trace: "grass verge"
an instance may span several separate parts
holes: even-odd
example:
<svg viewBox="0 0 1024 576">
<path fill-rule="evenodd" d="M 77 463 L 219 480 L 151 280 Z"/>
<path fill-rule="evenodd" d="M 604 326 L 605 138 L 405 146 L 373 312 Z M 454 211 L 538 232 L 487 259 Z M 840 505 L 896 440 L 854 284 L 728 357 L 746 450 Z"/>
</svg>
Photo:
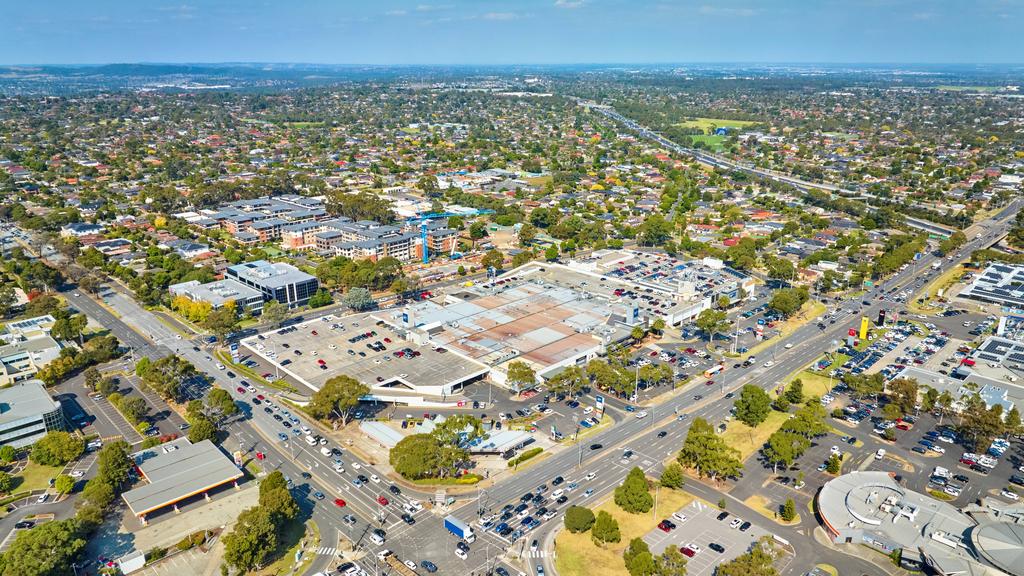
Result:
<svg viewBox="0 0 1024 576">
<path fill-rule="evenodd" d="M 767 518 L 771 519 L 780 525 L 789 526 L 799 524 L 801 515 L 797 514 L 793 521 L 787 522 L 782 519 L 778 512 L 783 504 L 774 504 L 768 501 L 764 496 L 758 495 L 752 495 L 743 502 Z"/>
<path fill-rule="evenodd" d="M 282 533 L 278 538 L 278 557 L 273 563 L 262 570 L 255 573 L 261 576 L 276 576 L 288 574 L 302 574 L 307 566 L 316 557 L 315 553 L 304 554 L 303 558 L 298 562 L 294 561 L 296 552 L 303 548 L 303 542 L 312 539 L 311 546 L 305 547 L 315 549 L 319 544 L 319 530 L 315 522 L 311 520 L 304 522 L 297 519 L 285 525 Z"/>
<path fill-rule="evenodd" d="M 230 366 L 240 373 L 245 375 L 256 383 L 269 388 L 290 392 L 296 392 L 295 388 L 289 385 L 282 379 L 275 380 L 272 382 L 265 379 L 250 368 L 241 364 L 232 362 L 230 355 L 221 350 L 217 350 L 214 354 L 218 360 L 222 362 L 225 366 Z"/>
<path fill-rule="evenodd" d="M 954 284 L 964 272 L 963 267 L 958 263 L 942 273 L 929 283 L 920 291 L 907 300 L 907 307 L 910 312 L 919 313 L 931 312 L 936 309 L 930 305 L 932 301 L 939 289 L 948 288 Z M 924 298 L 925 302 L 922 305 L 917 302 L 919 298 Z"/>
<path fill-rule="evenodd" d="M 589 532 L 574 534 L 564 530 L 559 533 L 555 542 L 555 565 L 560 576 L 590 576 L 596 574 L 604 576 L 628 576 L 622 556 L 631 539 L 641 537 L 656 526 L 657 522 L 675 511 L 688 505 L 695 498 L 686 492 L 664 489 L 658 493 L 658 507 L 656 513 L 632 514 L 623 511 L 610 499 L 594 509 L 595 513 L 602 510 L 612 515 L 619 524 L 621 538 L 620 542 L 599 547 L 592 542 Z"/>
<path fill-rule="evenodd" d="M 775 345 L 786 338 L 802 326 L 820 316 L 826 312 L 826 307 L 822 302 L 811 300 L 803 304 L 800 310 L 788 319 L 776 324 L 779 334 L 769 339 L 762 341 L 738 357 L 743 359 L 759 353 Z"/>
<path fill-rule="evenodd" d="M 49 487 L 49 480 L 56 477 L 64 467 L 54 467 L 41 465 L 30 461 L 24 469 L 14 476 L 14 487 L 18 492 L 45 489 Z"/>
<path fill-rule="evenodd" d="M 779 429 L 784 422 L 790 417 L 789 413 L 771 410 L 766 420 L 756 427 L 752 428 L 737 420 L 731 420 L 721 436 L 727 445 L 732 447 L 740 452 L 740 460 L 744 461 L 761 447 L 767 440 L 770 435 Z"/>
</svg>

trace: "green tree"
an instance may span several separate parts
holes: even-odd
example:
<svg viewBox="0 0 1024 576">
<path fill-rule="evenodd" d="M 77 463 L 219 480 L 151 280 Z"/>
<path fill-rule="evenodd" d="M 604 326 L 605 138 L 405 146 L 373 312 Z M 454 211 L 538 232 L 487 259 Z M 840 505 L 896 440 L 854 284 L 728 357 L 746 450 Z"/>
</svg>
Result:
<svg viewBox="0 0 1024 576">
<path fill-rule="evenodd" d="M 699 314 L 695 321 L 696 326 L 701 329 L 710 342 L 716 335 L 729 329 L 729 325 L 726 312 L 720 310 L 706 309 Z"/>
<path fill-rule="evenodd" d="M 469 235 L 473 243 L 475 249 L 476 242 L 484 238 L 488 235 L 487 230 L 486 223 L 480 220 L 477 220 L 472 223 L 469 228 Z"/>
<path fill-rule="evenodd" d="M 271 512 L 261 507 L 254 507 L 245 510 L 240 514 L 232 532 L 224 537 L 224 558 L 228 564 L 243 572 L 251 571 L 262 567 L 267 557 L 277 547 L 277 529 L 273 521 Z"/>
<path fill-rule="evenodd" d="M 523 223 L 518 233 L 518 239 L 520 247 L 525 247 L 530 245 L 535 240 L 539 230 L 532 224 L 527 222 L 528 223 Z"/>
<path fill-rule="evenodd" d="M 787 522 L 791 522 L 796 519 L 796 511 L 795 504 L 792 498 L 787 498 L 787 499 L 782 507 L 780 515 L 783 520 Z"/>
<path fill-rule="evenodd" d="M 916 379 L 910 378 L 896 378 L 886 385 L 888 397 L 891 403 L 897 405 L 904 414 L 912 412 L 918 403 L 919 385 Z"/>
<path fill-rule="evenodd" d="M 323 385 L 320 390 L 313 394 L 307 408 L 310 414 L 317 418 L 328 418 L 333 415 L 341 419 L 343 425 L 347 424 L 350 410 L 357 406 L 361 398 L 369 393 L 369 388 L 353 378 L 345 375 L 338 375 L 327 380 Z"/>
<path fill-rule="evenodd" d="M 634 538 L 630 542 L 623 555 L 625 566 L 631 576 L 655 576 L 655 572 L 656 568 L 654 559 L 646 542 L 640 538 Z"/>
<path fill-rule="evenodd" d="M 205 440 L 209 440 L 215 443 L 218 441 L 218 430 L 216 426 L 210 419 L 205 416 L 200 414 L 190 420 L 190 428 L 188 434 L 189 441 L 193 443 L 197 443 Z"/>
<path fill-rule="evenodd" d="M 33 462 L 49 466 L 62 466 L 79 457 L 84 451 L 84 443 L 81 438 L 62 431 L 51 431 L 33 445 L 30 457 Z"/>
<path fill-rule="evenodd" d="M 0 461 L 4 464 L 8 464 L 14 461 L 17 457 L 17 453 L 16 449 L 12 446 L 8 445 L 0 446 Z"/>
<path fill-rule="evenodd" d="M 727 445 L 721 437 L 715 433 L 713 428 L 704 418 L 695 418 L 689 429 L 682 449 L 676 459 L 683 467 L 695 469 L 701 477 L 707 476 L 713 479 L 719 477 L 738 477 L 743 467 L 737 450 Z"/>
<path fill-rule="evenodd" d="M 684 471 L 680 465 L 676 462 L 670 462 L 664 469 L 659 480 L 661 486 L 672 489 L 679 489 L 683 487 L 685 483 Z"/>
<path fill-rule="evenodd" d="M 95 390 L 102 377 L 102 375 L 98 369 L 94 366 L 89 366 L 83 373 L 85 385 L 89 388 Z"/>
<path fill-rule="evenodd" d="M 773 565 L 774 559 L 773 554 L 765 550 L 771 544 L 763 543 L 753 547 L 747 552 L 728 562 L 719 564 L 715 572 L 716 576 L 777 576 L 777 572 Z"/>
<path fill-rule="evenodd" d="M 117 493 L 128 483 L 133 464 L 129 454 L 129 445 L 123 441 L 116 441 L 105 444 L 97 455 L 98 467 L 97 480 L 108 485 Z"/>
<path fill-rule="evenodd" d="M 547 386 L 549 391 L 556 393 L 564 393 L 570 395 L 574 395 L 582 386 L 586 381 L 586 375 L 583 369 L 577 366 L 570 366 L 557 374 L 548 381 Z"/>
<path fill-rule="evenodd" d="M 761 388 L 752 384 L 747 384 L 742 388 L 739 396 L 735 402 L 736 417 L 745 424 L 751 427 L 755 427 L 765 421 L 771 409 L 771 397 Z"/>
<path fill-rule="evenodd" d="M 531 388 L 536 385 L 536 375 L 533 369 L 529 365 L 522 361 L 513 361 L 508 364 L 507 373 L 507 383 L 510 389 L 516 392 Z"/>
<path fill-rule="evenodd" d="M 595 544 L 601 545 L 605 543 L 615 543 L 621 540 L 620 529 L 618 523 L 608 512 L 602 510 L 597 513 L 596 519 L 591 529 L 591 537 Z"/>
<path fill-rule="evenodd" d="M 837 454 L 831 454 L 826 464 L 826 471 L 831 474 L 838 475 L 841 469 L 841 460 Z"/>
<path fill-rule="evenodd" d="M 687 572 L 687 559 L 676 546 L 667 546 L 660 556 L 654 558 L 655 567 L 654 574 L 657 576 L 686 576 Z"/>
<path fill-rule="evenodd" d="M 501 270 L 504 260 L 504 255 L 496 249 L 492 249 L 485 253 L 480 262 L 483 267 L 488 268 L 493 268 L 496 270 Z"/>
<path fill-rule="evenodd" d="M 117 406 L 123 415 L 132 423 L 137 424 L 144 420 L 149 411 L 149 406 L 141 396 L 130 396 L 122 399 Z"/>
<path fill-rule="evenodd" d="M 778 312 L 787 318 L 799 310 L 804 303 L 810 298 L 806 288 L 801 287 L 799 288 L 783 288 L 774 291 L 768 304 L 769 308 Z"/>
<path fill-rule="evenodd" d="M 634 467 L 627 475 L 622 484 L 614 490 L 614 500 L 617 505 L 624 510 L 634 514 L 648 512 L 653 506 L 653 498 L 650 493 L 645 475 L 640 467 Z"/>
<path fill-rule="evenodd" d="M 54 489 L 57 493 L 62 495 L 70 493 L 73 490 L 75 482 L 70 476 L 64 475 L 59 475 L 55 480 L 54 485 Z"/>
<path fill-rule="evenodd" d="M 208 415 L 223 418 L 227 418 L 237 414 L 241 411 L 232 397 L 226 390 L 219 388 L 213 388 L 208 393 L 203 402 Z"/>
<path fill-rule="evenodd" d="M 0 557 L 0 576 L 53 576 L 70 574 L 70 566 L 84 550 L 86 543 L 86 534 L 81 522 L 73 517 L 72 519 L 48 522 L 29 530 L 19 531 L 7 550 Z"/>
<path fill-rule="evenodd" d="M 281 526 L 286 522 L 295 519 L 300 512 L 298 504 L 293 497 L 287 487 L 278 487 L 272 484 L 261 482 L 260 486 L 259 503 L 260 508 L 267 510 L 271 515 L 276 526 Z"/>
<path fill-rule="evenodd" d="M 765 460 L 773 465 L 773 474 L 779 464 L 789 468 L 810 446 L 810 440 L 804 436 L 789 431 L 779 430 L 771 435 L 761 450 Z"/>
<path fill-rule="evenodd" d="M 280 302 L 275 299 L 271 299 L 263 304 L 261 315 L 263 321 L 275 327 L 279 326 L 288 318 L 289 314 L 288 306 Z"/>
<path fill-rule="evenodd" d="M 786 389 L 785 392 L 785 397 L 790 403 L 797 404 L 801 404 L 804 400 L 804 396 L 802 380 L 798 378 L 792 381 Z"/>
<path fill-rule="evenodd" d="M 104 377 L 96 384 L 96 391 L 104 396 L 108 396 L 117 390 L 117 382 L 115 378 L 111 377 Z"/>
<path fill-rule="evenodd" d="M 358 311 L 366 310 L 374 306 L 375 302 L 369 290 L 361 287 L 355 287 L 348 290 L 342 298 L 342 303 L 353 310 Z"/>
<path fill-rule="evenodd" d="M 570 506 L 566 511 L 564 518 L 564 522 L 566 529 L 573 533 L 580 533 L 589 530 L 593 525 L 595 521 L 595 516 L 592 511 L 588 508 L 580 506 Z"/>
<path fill-rule="evenodd" d="M 9 474 L 5 472 L 0 472 L 0 494 L 9 494 L 14 486 L 14 481 L 13 477 Z"/>
<path fill-rule="evenodd" d="M 212 332 L 221 342 L 225 339 L 227 335 L 233 332 L 237 329 L 238 323 L 237 311 L 235 305 L 225 305 L 210 312 L 202 323 L 203 328 Z"/>
<path fill-rule="evenodd" d="M 390 451 L 389 460 L 392 467 L 405 478 L 412 480 L 422 479 L 437 476 L 440 472 L 440 448 L 434 438 L 428 434 L 414 434 L 401 439 Z"/>
<path fill-rule="evenodd" d="M 330 291 L 321 287 L 309 300 L 308 304 L 311 309 L 319 308 L 333 304 L 333 297 Z"/>
<path fill-rule="evenodd" d="M 558 259 L 559 253 L 558 245 L 552 244 L 545 249 L 544 256 L 545 260 L 550 261 L 554 261 Z"/>
</svg>

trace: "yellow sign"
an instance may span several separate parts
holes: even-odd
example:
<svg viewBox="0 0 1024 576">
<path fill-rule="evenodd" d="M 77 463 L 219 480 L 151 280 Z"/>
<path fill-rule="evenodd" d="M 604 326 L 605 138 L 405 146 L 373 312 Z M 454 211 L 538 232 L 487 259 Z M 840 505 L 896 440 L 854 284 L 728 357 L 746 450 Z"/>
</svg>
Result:
<svg viewBox="0 0 1024 576">
<path fill-rule="evenodd" d="M 865 341 L 868 335 L 869 324 L 869 320 L 866 316 L 862 316 L 860 329 L 859 334 L 859 338 Z"/>
</svg>

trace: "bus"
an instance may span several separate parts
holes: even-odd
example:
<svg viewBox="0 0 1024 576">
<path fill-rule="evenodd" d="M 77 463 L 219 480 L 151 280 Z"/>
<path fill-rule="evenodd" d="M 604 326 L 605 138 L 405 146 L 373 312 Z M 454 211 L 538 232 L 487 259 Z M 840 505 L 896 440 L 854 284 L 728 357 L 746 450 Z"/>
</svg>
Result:
<svg viewBox="0 0 1024 576">
<path fill-rule="evenodd" d="M 711 367 L 704 372 L 704 378 L 710 378 L 718 374 L 724 370 L 725 366 L 721 363 Z"/>
</svg>

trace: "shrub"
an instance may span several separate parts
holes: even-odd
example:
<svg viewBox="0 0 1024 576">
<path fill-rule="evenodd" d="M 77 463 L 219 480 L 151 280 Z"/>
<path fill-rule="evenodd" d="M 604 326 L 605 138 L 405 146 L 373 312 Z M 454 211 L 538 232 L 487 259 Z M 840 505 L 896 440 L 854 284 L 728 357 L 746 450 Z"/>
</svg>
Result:
<svg viewBox="0 0 1024 576">
<path fill-rule="evenodd" d="M 580 533 L 589 530 L 593 525 L 595 521 L 595 517 L 592 511 L 586 507 L 578 506 L 570 506 L 567 510 L 564 517 L 564 522 L 566 529 L 573 533 Z"/>
<path fill-rule="evenodd" d="M 536 456 L 541 453 L 543 449 L 539 447 L 535 447 L 524 452 L 517 457 L 512 459 L 508 461 L 508 466 L 513 467 L 530 459 Z"/>
<path fill-rule="evenodd" d="M 157 546 L 152 548 L 145 553 L 146 562 L 151 563 L 156 561 L 164 557 L 167 553 L 167 549 L 162 547 Z"/>
</svg>

